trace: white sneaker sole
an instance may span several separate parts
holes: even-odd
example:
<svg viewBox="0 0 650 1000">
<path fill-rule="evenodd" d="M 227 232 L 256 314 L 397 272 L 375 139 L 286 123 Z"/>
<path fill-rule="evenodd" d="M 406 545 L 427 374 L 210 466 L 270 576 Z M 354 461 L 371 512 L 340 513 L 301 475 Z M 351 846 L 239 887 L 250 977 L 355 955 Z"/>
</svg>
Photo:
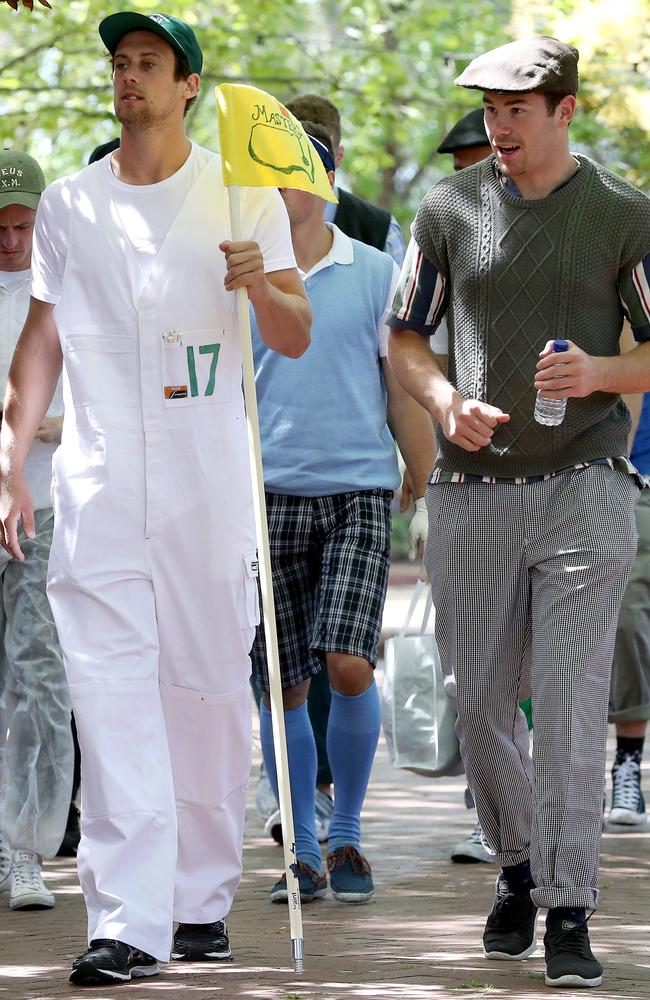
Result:
<svg viewBox="0 0 650 1000">
<path fill-rule="evenodd" d="M 133 979 L 156 976 L 161 972 L 157 964 L 152 966 L 134 967 L 126 975 L 115 971 L 95 968 L 89 968 L 84 972 L 84 965 L 72 971 L 69 981 L 77 985 L 106 985 L 127 982 Z"/>
<path fill-rule="evenodd" d="M 636 813 L 631 810 L 620 808 L 613 808 L 605 819 L 607 824 L 633 827 L 645 825 L 647 822 L 647 813 Z"/>
<path fill-rule="evenodd" d="M 602 985 L 603 979 L 603 975 L 590 979 L 586 979 L 578 975 L 567 974 L 552 980 L 548 975 L 545 975 L 545 985 L 552 987 L 565 987 L 570 986 L 582 988 L 590 988 Z"/>
<path fill-rule="evenodd" d="M 49 894 L 45 895 L 38 893 L 20 895 L 19 897 L 10 897 L 9 906 L 11 910 L 26 909 L 49 909 L 55 907 L 55 900 L 54 896 Z"/>
<path fill-rule="evenodd" d="M 363 904 L 369 902 L 374 895 L 374 888 L 371 892 L 363 894 L 361 893 L 356 893 L 334 892 L 332 889 L 332 895 L 335 900 L 339 902 L 351 904 Z"/>
</svg>

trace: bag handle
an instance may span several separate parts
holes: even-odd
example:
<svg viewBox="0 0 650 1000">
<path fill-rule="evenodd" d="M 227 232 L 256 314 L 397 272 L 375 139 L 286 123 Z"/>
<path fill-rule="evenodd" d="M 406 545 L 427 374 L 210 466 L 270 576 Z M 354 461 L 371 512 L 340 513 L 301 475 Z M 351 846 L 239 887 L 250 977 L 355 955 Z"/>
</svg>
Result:
<svg viewBox="0 0 650 1000">
<path fill-rule="evenodd" d="M 404 637 L 409 626 L 416 607 L 425 588 L 427 592 L 427 597 L 420 630 L 421 634 L 425 634 L 432 609 L 432 600 L 431 589 L 428 581 L 424 581 L 418 578 L 416 583 L 405 619 L 398 634 L 400 638 Z"/>
</svg>

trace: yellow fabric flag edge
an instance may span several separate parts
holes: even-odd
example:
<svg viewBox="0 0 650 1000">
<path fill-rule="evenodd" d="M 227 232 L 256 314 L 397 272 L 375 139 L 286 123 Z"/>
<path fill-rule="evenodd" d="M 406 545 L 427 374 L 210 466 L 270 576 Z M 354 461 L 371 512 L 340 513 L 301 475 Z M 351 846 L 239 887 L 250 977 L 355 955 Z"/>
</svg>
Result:
<svg viewBox="0 0 650 1000">
<path fill-rule="evenodd" d="M 333 203 L 339 202 L 333 192 L 323 164 L 299 121 L 272 95 L 253 87 L 237 84 L 223 84 L 215 87 L 223 176 L 225 186 L 293 188 L 306 191 Z"/>
</svg>

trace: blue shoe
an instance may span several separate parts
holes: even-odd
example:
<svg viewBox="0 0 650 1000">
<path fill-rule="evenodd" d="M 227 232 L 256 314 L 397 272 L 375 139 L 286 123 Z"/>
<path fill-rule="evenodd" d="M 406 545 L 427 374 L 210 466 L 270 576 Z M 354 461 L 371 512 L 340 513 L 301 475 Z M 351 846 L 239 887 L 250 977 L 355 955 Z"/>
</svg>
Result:
<svg viewBox="0 0 650 1000">
<path fill-rule="evenodd" d="M 305 863 L 298 860 L 297 865 L 297 875 L 300 892 L 301 903 L 308 903 L 325 895 L 327 891 L 327 879 L 325 875 L 317 872 Z M 286 872 L 273 886 L 271 892 L 271 902 L 276 903 L 286 903 L 288 899 Z"/>
<path fill-rule="evenodd" d="M 330 885 L 334 899 L 338 901 L 356 904 L 368 902 L 374 894 L 374 883 L 372 878 L 370 865 L 362 854 L 353 845 L 346 845 L 327 854 L 327 865 L 330 876 Z"/>
</svg>

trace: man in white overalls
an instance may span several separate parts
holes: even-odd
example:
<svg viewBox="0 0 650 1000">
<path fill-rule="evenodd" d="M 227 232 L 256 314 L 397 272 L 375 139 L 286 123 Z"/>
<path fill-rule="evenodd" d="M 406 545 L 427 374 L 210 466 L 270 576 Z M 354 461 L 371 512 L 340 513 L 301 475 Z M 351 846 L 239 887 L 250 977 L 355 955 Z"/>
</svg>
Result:
<svg viewBox="0 0 650 1000">
<path fill-rule="evenodd" d="M 246 242 L 230 242 L 228 205 L 218 156 L 189 142 L 182 126 L 186 105 L 197 93 L 203 56 L 191 28 L 173 17 L 121 12 L 103 20 L 99 32 L 112 57 L 115 110 L 123 126 L 119 151 L 46 189 L 36 223 L 31 307 L 10 374 L 0 446 L 0 514 L 5 549 L 22 559 L 16 532 L 20 518 L 27 536 L 33 535 L 32 503 L 22 471 L 26 451 L 54 390 L 63 358 L 65 411 L 62 443 L 54 459 L 55 526 L 48 590 L 64 654 L 82 753 L 82 833 L 77 866 L 89 916 L 89 950 L 74 962 L 71 981 L 81 985 L 113 983 L 155 974 L 171 952 L 173 920 L 179 921 L 171 953 L 178 959 L 223 959 L 231 956 L 225 922 L 241 873 L 245 797 L 250 763 L 249 652 L 258 618 L 255 542 L 241 379 L 241 363 L 233 289 L 246 286 L 264 341 L 282 353 L 298 357 L 309 344 L 310 309 L 295 267 L 287 215 L 277 190 L 245 189 L 243 209 Z"/>
</svg>

